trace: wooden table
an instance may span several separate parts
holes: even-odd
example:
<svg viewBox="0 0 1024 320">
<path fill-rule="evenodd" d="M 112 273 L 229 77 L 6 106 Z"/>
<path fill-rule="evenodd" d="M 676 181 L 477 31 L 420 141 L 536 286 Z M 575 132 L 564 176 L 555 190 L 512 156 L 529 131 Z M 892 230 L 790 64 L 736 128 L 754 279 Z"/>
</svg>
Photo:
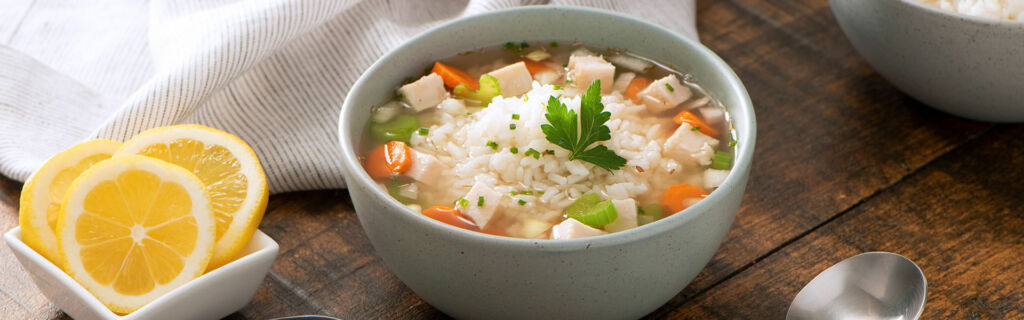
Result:
<svg viewBox="0 0 1024 320">
<path fill-rule="evenodd" d="M 840 32 L 825 0 L 764 1 L 760 0 L 699 0 L 700 39 L 732 65 L 748 89 L 756 108 L 759 132 L 749 187 L 732 229 L 714 259 L 688 287 L 648 317 L 654 318 L 781 319 L 798 290 L 819 272 L 842 259 L 867 251 L 892 251 L 918 262 L 929 280 L 926 319 L 1024 319 L 1024 125 L 999 125 L 969 121 L 935 111 L 898 91 L 866 64 Z M 257 319 L 298 314 L 331 314 L 347 319 L 384 318 L 436 318 L 445 316 L 421 300 L 390 273 L 375 254 L 358 223 L 347 191 L 331 190 L 273 195 L 261 228 L 281 244 L 280 256 L 249 306 L 228 318 Z M 67 317 L 37 291 L 6 245 L 0 247 L 0 317 L 14 319 Z M 16 227 L 20 183 L 0 177 L 0 231 Z"/>
</svg>

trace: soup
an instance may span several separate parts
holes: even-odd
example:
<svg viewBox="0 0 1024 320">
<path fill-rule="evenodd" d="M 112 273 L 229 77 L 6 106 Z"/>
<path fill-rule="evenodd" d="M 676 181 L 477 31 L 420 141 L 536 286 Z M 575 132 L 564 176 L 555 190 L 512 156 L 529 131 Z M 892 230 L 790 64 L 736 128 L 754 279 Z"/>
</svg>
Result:
<svg viewBox="0 0 1024 320">
<path fill-rule="evenodd" d="M 435 63 L 430 69 L 407 79 L 392 100 L 374 107 L 361 146 L 361 161 L 367 172 L 390 195 L 413 210 L 434 219 L 469 230 L 504 236 L 538 239 L 567 239 L 594 236 L 635 228 L 671 216 L 700 201 L 723 182 L 731 169 L 735 142 L 727 110 L 711 97 L 690 76 L 623 50 L 563 42 L 512 43 L 459 54 Z"/>
</svg>

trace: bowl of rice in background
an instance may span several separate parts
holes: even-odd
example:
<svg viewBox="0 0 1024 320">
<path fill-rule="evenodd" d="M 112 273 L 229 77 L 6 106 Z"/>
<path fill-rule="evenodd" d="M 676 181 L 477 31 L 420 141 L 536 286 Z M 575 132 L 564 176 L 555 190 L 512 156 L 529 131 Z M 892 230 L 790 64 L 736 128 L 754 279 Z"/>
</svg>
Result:
<svg viewBox="0 0 1024 320">
<path fill-rule="evenodd" d="M 830 0 L 831 8 L 842 30 L 856 49 L 876 71 L 904 92 L 924 103 L 948 113 L 976 120 L 994 122 L 1024 122 L 1024 71 L 1024 5 L 1022 0 Z"/>
<path fill-rule="evenodd" d="M 345 177 L 359 220 L 376 251 L 391 271 L 419 296 L 439 310 L 457 318 L 521 318 L 610 319 L 638 318 L 658 308 L 681 291 L 708 263 L 720 245 L 738 209 L 746 187 L 755 143 L 755 122 L 753 108 L 745 88 L 730 67 L 703 45 L 666 29 L 638 19 L 603 10 L 552 6 L 534 6 L 498 11 L 456 20 L 421 34 L 381 58 L 363 74 L 347 95 L 340 116 L 339 132 Z M 362 167 L 357 151 L 373 106 L 389 100 L 404 78 L 431 65 L 436 60 L 462 52 L 514 41 L 554 41 L 558 40 L 627 49 L 690 74 L 729 110 L 738 141 L 734 166 L 722 186 L 687 210 L 641 227 L 596 237 L 562 240 L 540 240 L 503 237 L 464 230 L 440 223 L 406 207 L 379 188 Z"/>
</svg>

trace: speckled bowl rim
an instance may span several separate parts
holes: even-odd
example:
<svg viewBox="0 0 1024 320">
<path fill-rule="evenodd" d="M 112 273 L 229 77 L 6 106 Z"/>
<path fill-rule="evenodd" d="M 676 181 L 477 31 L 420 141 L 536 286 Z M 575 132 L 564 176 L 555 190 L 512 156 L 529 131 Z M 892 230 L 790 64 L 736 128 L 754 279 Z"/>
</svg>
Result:
<svg viewBox="0 0 1024 320">
<path fill-rule="evenodd" d="M 976 16 L 963 13 L 955 12 L 935 7 L 919 2 L 919 0 L 899 0 L 899 2 L 926 12 L 928 12 L 933 15 L 958 20 L 962 22 L 973 23 L 981 25 L 991 25 L 1024 28 L 1024 21 L 1008 20 Z"/>
<path fill-rule="evenodd" d="M 369 188 L 381 198 L 387 199 L 386 207 L 392 210 L 409 213 L 400 216 L 423 228 L 432 228 L 452 231 L 449 235 L 461 241 L 470 241 L 486 244 L 526 248 L 535 248 L 547 251 L 571 251 L 612 246 L 643 240 L 678 228 L 701 215 L 710 214 L 713 205 L 725 200 L 725 189 L 745 188 L 746 179 L 742 180 L 736 172 L 749 172 L 756 141 L 756 122 L 752 103 L 745 88 L 733 70 L 719 57 L 700 43 L 660 26 L 629 16 L 606 10 L 578 7 L 544 5 L 522 7 L 500 10 L 461 18 L 439 25 L 412 38 L 382 57 L 363 73 L 348 93 L 339 116 L 339 136 L 342 152 L 342 164 L 348 173 L 347 188 Z M 492 235 L 466 230 L 437 221 L 409 209 L 380 189 L 363 169 L 357 158 L 354 145 L 348 142 L 349 138 L 346 133 L 350 128 L 346 117 L 355 112 L 355 108 L 367 107 L 351 105 L 351 97 L 361 90 L 365 83 L 373 81 L 373 76 L 384 64 L 398 56 L 401 48 L 411 43 L 420 41 L 435 33 L 444 32 L 466 21 L 477 19 L 487 19 L 492 16 L 511 14 L 525 14 L 549 10 L 562 10 L 569 13 L 576 12 L 606 16 L 611 24 L 615 20 L 625 20 L 644 25 L 654 32 L 664 33 L 692 50 L 705 61 L 724 74 L 723 92 L 717 92 L 719 100 L 726 95 L 732 95 L 739 104 L 726 106 L 730 110 L 743 109 L 748 116 L 741 123 L 733 122 L 733 127 L 737 128 L 738 136 L 737 153 L 732 170 L 720 187 L 703 200 L 681 212 L 653 223 L 628 230 L 594 237 L 561 240 L 516 238 Z M 615 45 L 612 43 L 605 43 L 601 45 Z"/>
</svg>

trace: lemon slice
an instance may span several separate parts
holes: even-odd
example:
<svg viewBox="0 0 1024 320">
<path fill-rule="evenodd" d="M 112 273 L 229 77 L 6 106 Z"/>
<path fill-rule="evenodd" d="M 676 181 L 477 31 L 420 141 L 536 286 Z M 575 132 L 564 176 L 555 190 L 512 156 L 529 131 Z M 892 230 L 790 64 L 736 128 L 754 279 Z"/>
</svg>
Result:
<svg viewBox="0 0 1024 320">
<path fill-rule="evenodd" d="M 212 255 L 215 227 L 212 211 L 202 183 L 195 175 L 182 168 L 156 159 L 133 155 L 113 157 L 98 163 L 81 174 L 71 185 L 64 201 L 64 209 L 58 221 L 57 234 L 61 258 L 66 272 L 114 312 L 124 314 L 132 312 L 149 302 L 199 276 L 204 272 Z"/>
<path fill-rule="evenodd" d="M 140 133 L 124 144 L 118 154 L 137 154 L 157 158 L 182 167 L 194 173 L 206 186 L 213 209 L 217 227 L 215 248 L 209 269 L 215 269 L 235 259 L 247 244 L 261 221 L 268 200 L 268 190 L 264 173 L 255 153 L 246 143 L 235 136 L 219 130 L 199 125 L 176 125 L 151 129 Z"/>
<path fill-rule="evenodd" d="M 27 180 L 22 190 L 20 202 L 20 223 L 23 240 L 27 245 L 55 264 L 59 264 L 59 256 L 55 231 L 59 214 L 62 208 L 61 203 L 72 181 L 84 171 L 96 163 L 111 157 L 120 147 L 121 143 L 108 140 L 91 140 L 71 147 L 53 156 Z"/>
</svg>

